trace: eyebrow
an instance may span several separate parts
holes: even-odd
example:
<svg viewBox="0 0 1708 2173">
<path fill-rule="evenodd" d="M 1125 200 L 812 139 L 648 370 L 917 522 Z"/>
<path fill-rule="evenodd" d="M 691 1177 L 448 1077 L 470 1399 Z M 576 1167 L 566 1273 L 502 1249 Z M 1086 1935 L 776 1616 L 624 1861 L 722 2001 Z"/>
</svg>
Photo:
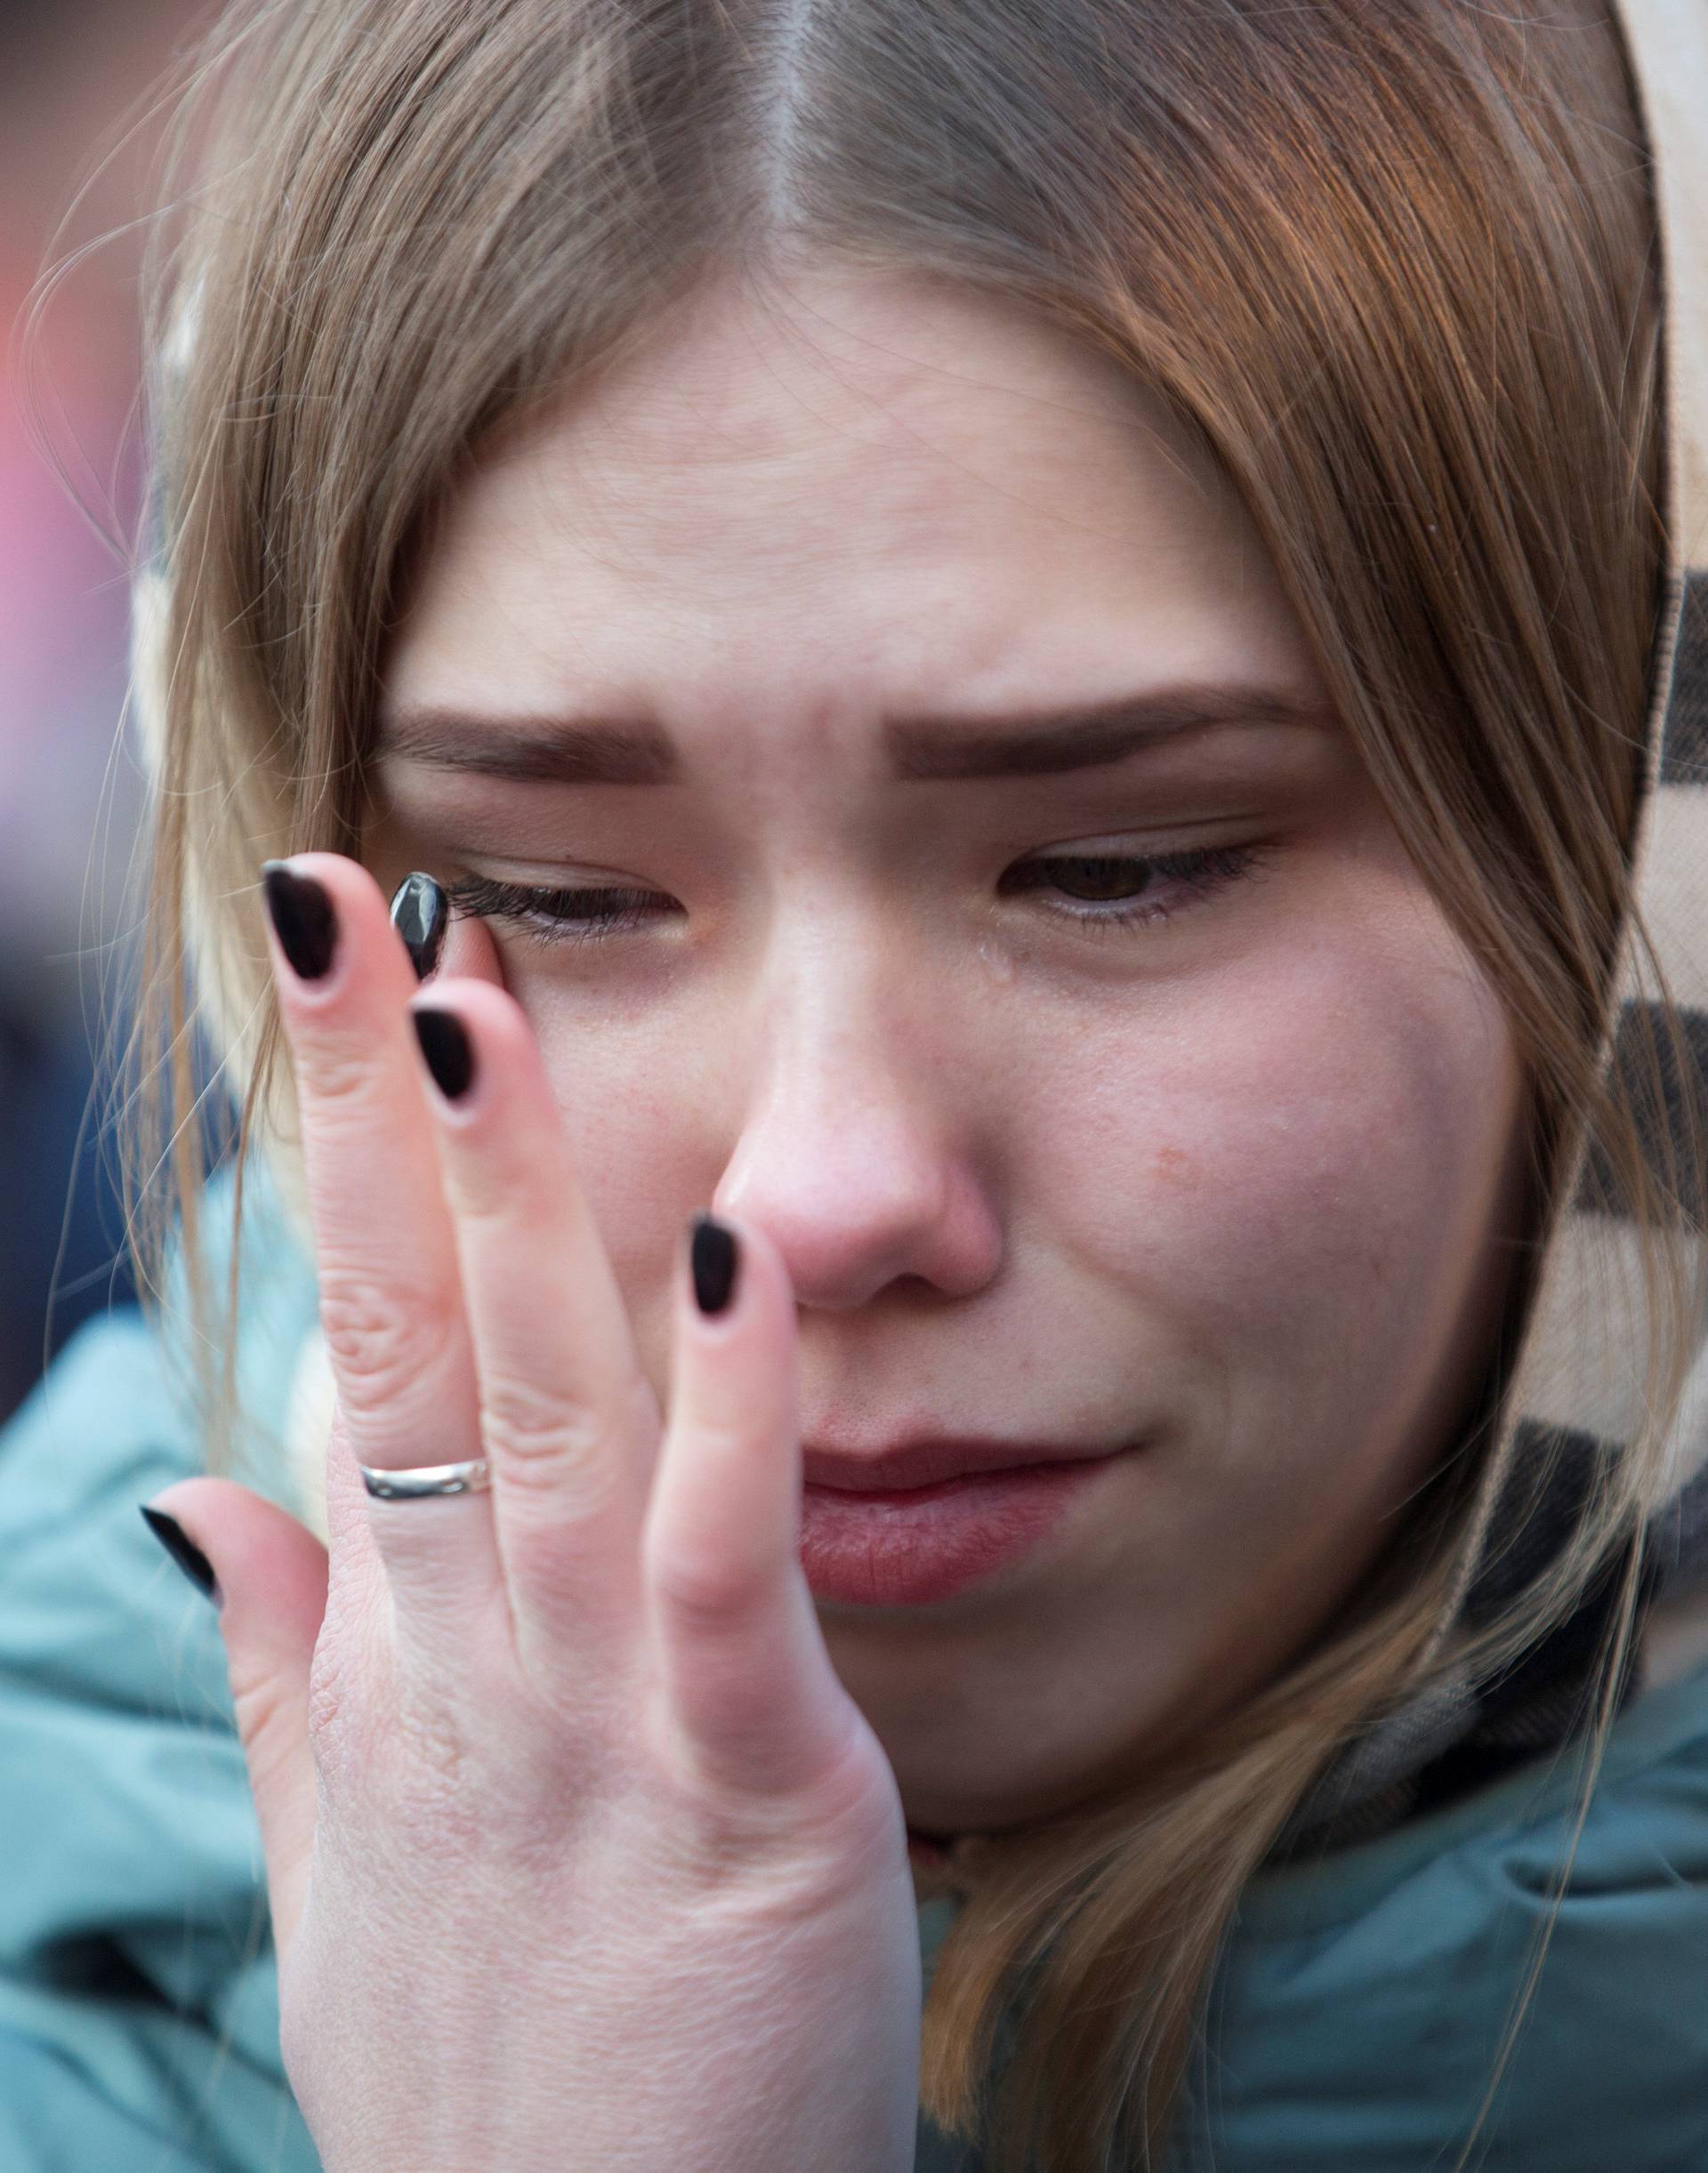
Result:
<svg viewBox="0 0 1708 2173">
<path fill-rule="evenodd" d="M 881 733 L 891 775 L 899 781 L 975 779 L 1065 773 L 1116 763 L 1156 743 L 1212 728 L 1288 727 L 1333 731 L 1336 718 L 1327 704 L 1277 689 L 1188 685 L 1043 713 L 976 719 L 922 715 L 886 720 Z M 456 708 L 426 707 L 394 712 L 382 722 L 377 753 L 391 761 L 520 783 L 649 785 L 683 782 L 681 751 L 659 724 L 645 720 L 479 714 Z"/>
</svg>

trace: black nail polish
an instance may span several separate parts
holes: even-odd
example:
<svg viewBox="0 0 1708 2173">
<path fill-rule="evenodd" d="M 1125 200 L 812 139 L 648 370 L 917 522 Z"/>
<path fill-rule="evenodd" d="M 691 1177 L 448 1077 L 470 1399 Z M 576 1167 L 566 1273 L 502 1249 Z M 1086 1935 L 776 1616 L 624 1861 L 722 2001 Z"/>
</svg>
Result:
<svg viewBox="0 0 1708 2173">
<path fill-rule="evenodd" d="M 474 1077 L 475 1065 L 472 1046 L 462 1019 L 453 1011 L 416 1004 L 411 1013 L 421 1051 L 428 1069 L 441 1093 L 453 1101 L 462 1097 L 469 1090 Z"/>
<path fill-rule="evenodd" d="M 431 874 L 417 870 L 405 877 L 391 901 L 391 918 L 407 950 L 418 981 L 423 980 L 436 969 L 448 923 L 448 899 L 445 890 Z"/>
<path fill-rule="evenodd" d="M 168 1514 L 143 1506 L 140 1511 L 148 1525 L 190 1582 L 218 1608 L 223 1599 L 210 1561 L 174 1518 Z"/>
<path fill-rule="evenodd" d="M 294 873 L 284 861 L 267 861 L 262 870 L 266 902 L 278 942 L 295 975 L 307 982 L 321 978 L 331 966 L 336 943 L 337 923 L 332 903 L 323 886 L 312 878 Z"/>
<path fill-rule="evenodd" d="M 721 1312 L 731 1300 L 739 1260 L 735 1232 L 710 1216 L 696 1216 L 691 1226 L 691 1265 L 696 1300 L 702 1313 L 710 1316 Z"/>
</svg>

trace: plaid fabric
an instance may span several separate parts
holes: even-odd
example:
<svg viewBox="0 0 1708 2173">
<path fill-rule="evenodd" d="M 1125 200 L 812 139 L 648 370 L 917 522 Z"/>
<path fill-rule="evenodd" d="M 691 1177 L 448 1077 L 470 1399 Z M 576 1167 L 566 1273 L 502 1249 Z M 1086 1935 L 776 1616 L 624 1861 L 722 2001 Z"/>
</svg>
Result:
<svg viewBox="0 0 1708 2173">
<path fill-rule="evenodd" d="M 1632 1082 L 1654 1167 L 1687 1141 L 1691 1116 L 1708 1129 L 1708 10 L 1700 0 L 1622 0 L 1617 10 L 1648 131 L 1663 254 L 1667 382 L 1669 584 L 1656 641 L 1648 740 L 1649 787 L 1636 850 L 1636 891 L 1663 974 L 1683 1014 L 1682 1058 L 1654 1036 L 1657 1015 L 1628 957 L 1603 1057 L 1615 1076 Z M 1597 1464 L 1631 1439 L 1640 1410 L 1643 1333 L 1631 1231 L 1607 1169 L 1587 1149 L 1571 1177 L 1570 1203 L 1545 1254 L 1537 1296 L 1513 1369 L 1481 1493 L 1482 1545 L 1435 1643 L 1438 1663 L 1461 1631 L 1486 1623 L 1554 1560 L 1575 1528 Z M 1571 1617 L 1494 1680 L 1454 1673 L 1346 1749 L 1293 1815 L 1274 1853 L 1281 1861 L 1366 1839 L 1572 1741 L 1591 1718 L 1598 1653 L 1617 1596 L 1612 1572 L 1588 1591 Z M 1692 1378 L 1672 1443 L 1666 1497 L 1652 1509 L 1643 1542 L 1641 1608 L 1649 1625 L 1708 1580 L 1708 1319 L 1701 1319 Z M 1708 1225 L 1708 1199 L 1680 1203 L 1698 1259 Z M 1629 1666 L 1618 1692 L 1623 1702 L 1641 1688 L 1641 1665 Z M 1524 1482 L 1552 1453 L 1554 1476 L 1541 1492 Z"/>
</svg>

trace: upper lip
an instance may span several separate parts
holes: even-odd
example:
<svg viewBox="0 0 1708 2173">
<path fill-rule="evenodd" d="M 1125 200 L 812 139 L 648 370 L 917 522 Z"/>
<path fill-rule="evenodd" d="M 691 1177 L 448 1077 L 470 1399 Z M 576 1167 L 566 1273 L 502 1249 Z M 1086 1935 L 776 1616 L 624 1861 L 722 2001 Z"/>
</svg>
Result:
<svg viewBox="0 0 1708 2173">
<path fill-rule="evenodd" d="M 804 1484 L 857 1493 L 916 1489 L 970 1473 L 999 1471 L 1041 1464 L 1093 1460 L 1116 1453 L 1101 1446 L 1013 1441 L 994 1437 L 961 1436 L 914 1438 L 876 1452 L 834 1451 L 809 1444 L 803 1454 Z"/>
</svg>

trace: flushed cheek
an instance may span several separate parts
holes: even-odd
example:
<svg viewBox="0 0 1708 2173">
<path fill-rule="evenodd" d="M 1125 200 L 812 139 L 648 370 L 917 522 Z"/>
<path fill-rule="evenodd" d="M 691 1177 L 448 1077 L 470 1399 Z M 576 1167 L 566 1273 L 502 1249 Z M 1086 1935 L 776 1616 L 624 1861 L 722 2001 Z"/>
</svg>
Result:
<svg viewBox="0 0 1708 2173">
<path fill-rule="evenodd" d="M 1086 1275 L 1125 1292 L 1142 1344 L 1185 1389 L 1229 1410 L 1307 1411 L 1350 1421 L 1415 1396 L 1430 1368 L 1440 1364 L 1494 1211 L 1519 1092 L 1509 1042 L 1494 997 L 1434 931 L 1411 957 L 1365 945 L 1317 946 L 1291 960 L 1269 954 L 1202 992 L 1196 1023 L 1180 1017 L 1136 1043 L 1111 1028 L 1081 1074 L 1100 1082 L 1081 1105 L 1082 1124 L 1059 1124 L 1040 1187 L 1068 1220 L 1061 1235 Z"/>
<path fill-rule="evenodd" d="M 1038 1598 L 1054 1637 L 1031 1629 L 1004 1653 L 990 1694 L 1011 1703 L 1027 1682 L 1039 1698 L 1064 1674 L 1104 1688 L 1038 1736 L 1035 1781 L 1042 1789 L 1148 1747 L 1268 1678 L 1355 1582 L 1391 1528 L 1385 1518 L 1445 1445 L 1491 1311 L 1479 1281 L 1498 1224 L 1519 1103 L 1510 1043 L 1492 998 L 1435 946 L 1381 963 L 1349 946 L 1261 962 L 1261 970 L 1204 1006 L 1197 1032 L 1147 1033 L 1143 1067 L 1133 1042 L 1086 1050 L 1098 1080 L 1124 1074 L 1124 1131 L 1113 1133 L 1108 1099 L 1094 1090 L 1050 1136 L 1051 1165 L 1033 1167 L 1032 1182 L 1058 1205 L 1054 1247 L 1082 1288 L 1120 1296 L 1121 1344 L 1112 1362 L 1156 1439 L 1132 1464 L 1116 1469 L 1070 1581 Z"/>
</svg>

